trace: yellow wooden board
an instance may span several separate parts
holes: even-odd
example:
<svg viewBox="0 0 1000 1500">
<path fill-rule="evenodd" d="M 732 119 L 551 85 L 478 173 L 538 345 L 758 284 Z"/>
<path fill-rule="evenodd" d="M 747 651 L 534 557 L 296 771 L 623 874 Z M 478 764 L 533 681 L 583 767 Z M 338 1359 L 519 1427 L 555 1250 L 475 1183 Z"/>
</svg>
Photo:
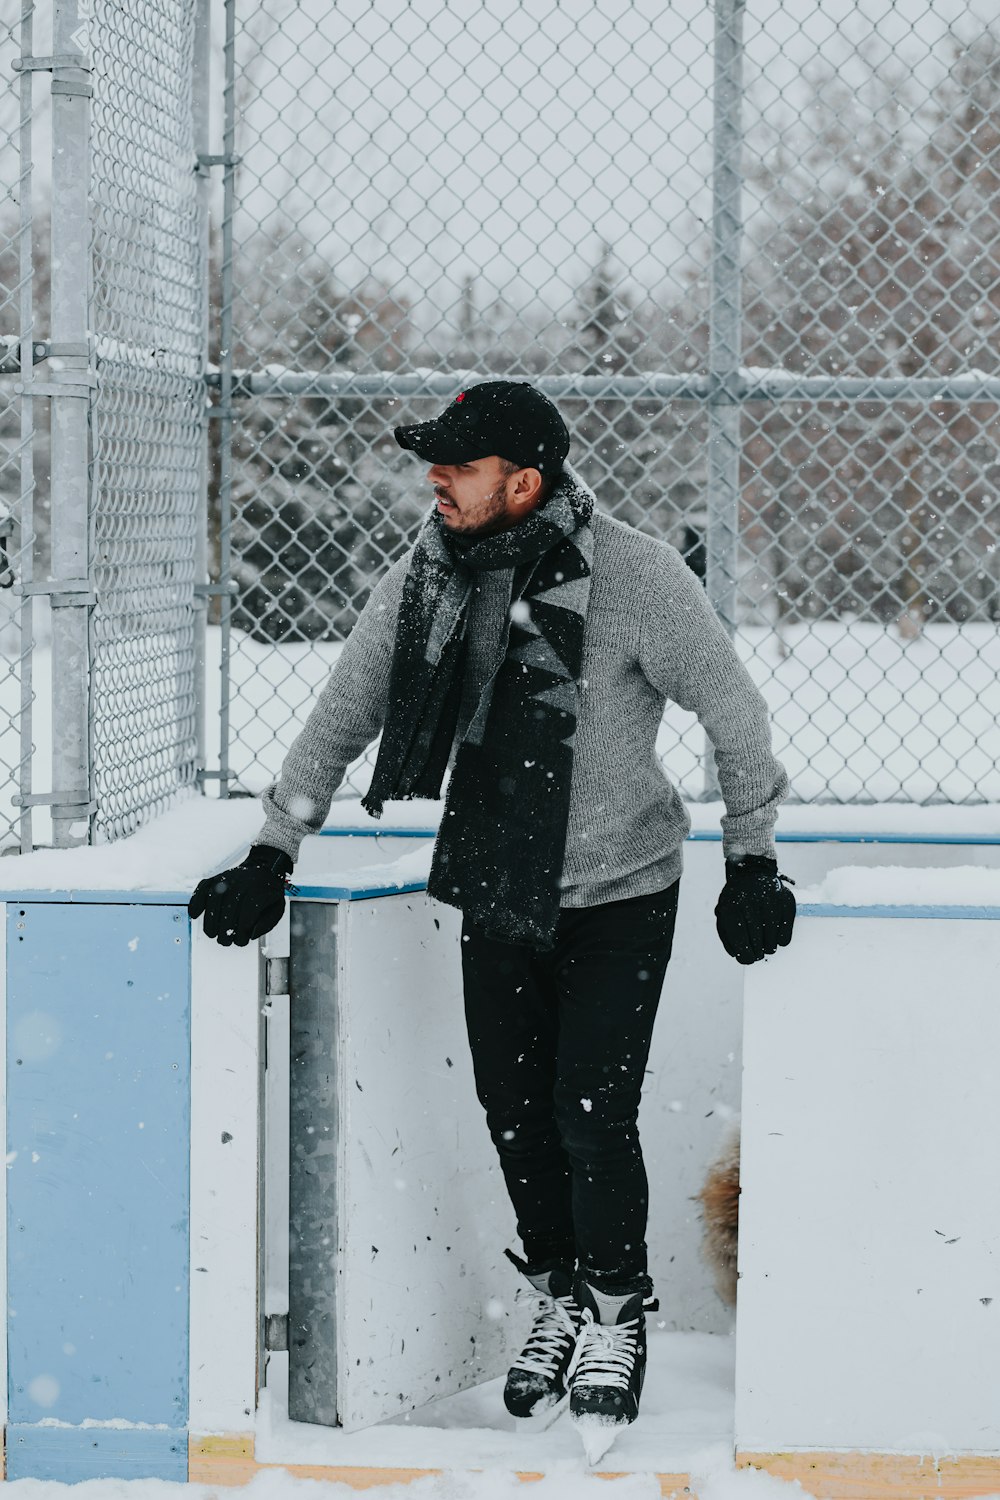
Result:
<svg viewBox="0 0 1000 1500">
<path fill-rule="evenodd" d="M 758 1468 L 786 1481 L 799 1480 L 806 1495 L 818 1500 L 976 1500 L 1000 1494 L 1000 1455 L 967 1456 L 937 1460 L 913 1456 L 854 1452 L 794 1452 L 790 1453 L 738 1453 L 736 1466 Z M 424 1469 L 259 1464 L 255 1459 L 253 1435 L 191 1438 L 189 1448 L 189 1481 L 237 1486 L 249 1482 L 260 1469 L 282 1467 L 297 1477 L 341 1482 L 359 1490 L 409 1482 L 442 1470 Z M 657 1474 L 664 1500 L 699 1500 L 687 1474 Z M 543 1477 L 539 1472 L 522 1472 L 516 1476 L 527 1483 Z M 626 1477 L 619 1473 L 595 1475 L 607 1479 Z"/>
<path fill-rule="evenodd" d="M 254 1457 L 254 1441 L 252 1436 L 192 1437 L 189 1444 L 189 1482 L 236 1486 L 248 1483 L 261 1469 L 282 1468 L 295 1477 L 339 1482 L 360 1490 L 410 1482 L 443 1471 L 436 1469 L 420 1469 L 259 1464 Z M 658 1475 L 662 1495 L 668 1500 L 697 1500 L 688 1475 Z M 517 1473 L 517 1478 L 528 1483 L 545 1477 L 539 1472 Z M 603 1473 L 594 1477 L 608 1479 L 627 1477 L 620 1473 Z"/>
<path fill-rule="evenodd" d="M 739 1467 L 756 1467 L 785 1480 L 799 1480 L 806 1493 L 818 1500 L 968 1500 L 1000 1494 L 1000 1454 L 939 1459 L 881 1453 L 835 1452 L 792 1452 L 771 1454 L 737 1453 L 736 1462 Z"/>
</svg>

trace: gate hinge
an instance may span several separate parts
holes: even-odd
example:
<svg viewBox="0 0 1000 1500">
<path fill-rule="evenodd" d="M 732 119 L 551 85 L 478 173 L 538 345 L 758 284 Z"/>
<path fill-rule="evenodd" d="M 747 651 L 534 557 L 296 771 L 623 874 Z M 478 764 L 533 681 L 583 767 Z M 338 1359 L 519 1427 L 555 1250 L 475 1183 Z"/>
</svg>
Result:
<svg viewBox="0 0 1000 1500">
<path fill-rule="evenodd" d="M 98 389 L 100 384 L 97 372 L 93 369 L 76 369 L 68 368 L 63 372 L 52 370 L 53 378 L 61 374 L 70 378 L 64 379 L 54 378 L 44 382 L 32 378 L 16 383 L 13 388 L 15 394 L 40 397 L 55 397 L 68 396 L 83 397 L 89 400 L 91 391 Z"/>
<path fill-rule="evenodd" d="M 195 583 L 194 592 L 196 598 L 204 598 L 235 594 L 238 589 L 238 583 L 236 579 L 231 579 L 226 582 L 218 583 Z"/>
<path fill-rule="evenodd" d="M 95 607 L 98 601 L 91 582 L 85 579 L 69 579 L 16 585 L 14 594 L 34 596 L 49 595 L 51 608 L 68 607 Z"/>
<path fill-rule="evenodd" d="M 195 166 L 192 171 L 199 176 L 208 176 L 210 167 L 218 165 L 229 166 L 237 165 L 243 161 L 242 155 L 233 153 L 223 154 L 212 154 L 198 153 Z"/>
<path fill-rule="evenodd" d="M 287 996 L 289 992 L 289 957 L 269 957 L 264 958 L 264 987 L 266 996 Z"/>
<path fill-rule="evenodd" d="M 85 60 L 85 55 L 80 53 L 44 56 L 32 56 L 13 59 L 12 65 L 13 71 L 50 70 L 57 68 L 76 68 L 86 72 L 92 71 L 92 64 Z"/>
<path fill-rule="evenodd" d="M 36 362 L 53 357 L 79 357 L 88 358 L 91 352 L 89 341 L 71 342 L 46 340 L 36 344 L 35 349 Z"/>
<path fill-rule="evenodd" d="M 79 818 L 97 812 L 97 800 L 86 800 L 79 790 L 28 794 L 16 793 L 11 797 L 12 804 L 21 807 L 50 806 L 64 816 Z"/>
<path fill-rule="evenodd" d="M 277 1314 L 265 1314 L 265 1332 L 264 1345 L 266 1350 L 270 1352 L 288 1351 L 289 1313 Z"/>
</svg>

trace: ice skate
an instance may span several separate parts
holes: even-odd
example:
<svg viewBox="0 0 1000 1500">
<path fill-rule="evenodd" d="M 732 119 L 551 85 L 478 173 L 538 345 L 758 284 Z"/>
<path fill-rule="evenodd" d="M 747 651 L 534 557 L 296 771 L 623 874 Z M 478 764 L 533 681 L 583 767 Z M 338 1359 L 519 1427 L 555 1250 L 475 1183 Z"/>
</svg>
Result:
<svg viewBox="0 0 1000 1500">
<path fill-rule="evenodd" d="M 568 1376 L 571 1418 L 580 1435 L 590 1466 L 600 1462 L 622 1429 L 636 1420 L 646 1365 L 646 1337 L 644 1307 L 647 1283 L 637 1290 L 614 1294 L 603 1292 L 578 1277 L 574 1290 L 577 1302 L 582 1310 L 582 1326 Z"/>
<path fill-rule="evenodd" d="M 504 1391 L 506 1409 L 522 1423 L 534 1429 L 543 1429 L 556 1420 L 567 1404 L 567 1374 L 576 1346 L 581 1323 L 581 1313 L 573 1295 L 571 1268 L 555 1265 L 544 1269 L 533 1268 L 507 1251 L 508 1256 L 524 1276 L 529 1286 L 518 1290 L 518 1301 L 529 1301 L 534 1310 L 534 1322 L 521 1352 L 510 1368 Z"/>
</svg>

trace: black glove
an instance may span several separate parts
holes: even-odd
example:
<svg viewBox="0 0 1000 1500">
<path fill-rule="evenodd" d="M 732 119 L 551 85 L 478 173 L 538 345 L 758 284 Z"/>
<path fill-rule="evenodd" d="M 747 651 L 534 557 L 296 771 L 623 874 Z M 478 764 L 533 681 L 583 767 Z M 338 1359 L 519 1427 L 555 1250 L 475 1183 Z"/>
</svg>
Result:
<svg viewBox="0 0 1000 1500">
<path fill-rule="evenodd" d="M 194 920 L 204 912 L 204 933 L 224 946 L 244 946 L 273 929 L 281 919 L 285 905 L 286 877 L 293 869 L 293 860 L 283 851 L 264 844 L 252 846 L 248 855 L 241 865 L 202 880 L 195 889 L 188 904 L 188 915 Z"/>
<path fill-rule="evenodd" d="M 795 883 L 777 871 L 777 861 L 763 856 L 745 855 L 726 861 L 726 882 L 715 908 L 717 930 L 727 952 L 742 964 L 749 965 L 775 952 L 778 946 L 787 946 L 791 939 L 796 909 L 795 899 L 788 885 Z"/>
</svg>

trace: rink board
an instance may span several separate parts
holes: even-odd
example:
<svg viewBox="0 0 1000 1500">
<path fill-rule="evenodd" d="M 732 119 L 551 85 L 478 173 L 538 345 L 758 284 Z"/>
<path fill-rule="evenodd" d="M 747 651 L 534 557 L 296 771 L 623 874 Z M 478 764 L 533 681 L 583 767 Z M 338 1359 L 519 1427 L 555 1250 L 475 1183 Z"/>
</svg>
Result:
<svg viewBox="0 0 1000 1500">
<path fill-rule="evenodd" d="M 1000 907 L 956 903 L 894 907 L 805 906 L 793 945 L 762 970 L 748 971 L 745 992 L 739 1307 L 737 1325 L 736 1443 L 744 1454 L 844 1449 L 955 1454 L 1000 1452 L 1000 1337 L 1000 1197 L 995 1190 L 1000 1149 L 1000 1116 L 995 1103 L 995 1061 L 1000 1045 Z"/>
<path fill-rule="evenodd" d="M 189 1143 L 189 925 L 186 913 L 170 906 L 76 905 L 26 901 L 7 907 L 7 1096 L 8 1478 L 92 1475 L 185 1477 L 188 1407 Z M 118 1430 L 81 1423 L 129 1423 Z"/>
<path fill-rule="evenodd" d="M 420 1426 L 430 1343 L 395 1394 L 415 1403 L 412 1453 L 402 1425 L 352 1432 L 284 1421 L 289 1446 L 279 1458 L 257 1431 L 259 1313 L 286 1309 L 288 1249 L 264 1233 L 288 1208 L 288 1142 L 260 1131 L 261 1063 L 268 1048 L 263 1094 L 282 1110 L 281 1057 L 288 1057 L 288 1008 L 282 995 L 258 1004 L 258 952 L 220 948 L 187 923 L 185 891 L 74 890 L 7 891 L 6 1069 L 8 1077 L 6 1208 L 7 1465 L 10 1478 L 185 1477 L 237 1483 L 271 1463 L 364 1486 L 455 1465 L 461 1435 Z M 754 1005 L 782 979 L 782 964 L 808 949 L 810 928 L 833 919 L 803 916 L 792 950 L 747 973 L 725 959 L 711 921 L 722 865 L 718 838 L 697 834 L 686 846 L 678 936 L 651 1057 L 640 1120 L 652 1185 L 651 1262 L 668 1327 L 724 1332 L 728 1320 L 698 1254 L 699 1226 L 691 1199 L 719 1142 L 721 1124 L 740 1104 L 741 982 L 750 980 L 744 1089 L 751 1113 L 768 1090 L 779 1053 L 758 1046 Z M 442 1151 L 439 1127 L 466 1152 L 476 1116 L 451 1127 L 442 1089 L 457 1084 L 467 1066 L 456 989 L 439 997 L 456 1043 L 437 1059 L 430 1029 L 378 1036 L 379 1018 L 411 996 L 420 965 L 457 964 L 442 912 L 421 893 L 353 880 L 376 840 L 322 839 L 325 876 L 306 899 L 333 906 L 346 927 L 378 911 L 354 971 L 380 997 L 354 1035 L 357 1059 L 419 1055 L 419 1080 L 401 1106 L 416 1153 Z M 762 1430 L 752 1406 L 755 1360 L 775 1330 L 742 1291 L 737 1443 L 747 1462 L 824 1485 L 821 1494 L 921 1495 L 932 1474 L 939 1495 L 1000 1493 L 1000 1469 L 970 1431 L 947 1431 L 959 1457 L 933 1462 L 927 1434 L 873 1422 L 834 1434 L 801 1420 L 791 1387 L 781 1420 Z M 882 842 L 798 835 L 780 841 L 782 866 L 802 885 L 844 864 L 998 864 L 994 840 Z M 378 1235 L 401 1227 L 377 1198 L 356 1191 L 349 1222 L 365 1233 L 341 1238 L 342 1264 L 371 1277 L 373 1315 L 351 1330 L 351 1300 L 340 1311 L 346 1349 L 383 1339 L 390 1360 L 396 1313 L 376 1324 Z M 683 1452 L 658 1444 L 648 1422 L 643 1444 L 618 1443 L 604 1471 L 659 1470 L 664 1494 L 684 1488 Z M 491 1249 L 466 1260 L 467 1276 L 510 1300 L 516 1278 L 491 1258 L 507 1206 L 500 1200 L 497 1225 L 479 1216 Z M 530 1465 L 519 1434 L 490 1433 L 498 1466 L 537 1474 L 548 1466 L 545 1448 Z M 884 922 L 839 914 L 896 951 L 929 916 Z M 397 1103 L 389 1091 L 367 1123 L 351 1115 L 346 1129 L 375 1165 L 376 1122 Z M 412 962 L 391 964 L 393 911 L 407 908 L 414 927 Z M 753 1117 L 744 1127 L 754 1185 L 776 1137 L 759 1134 Z M 420 1262 L 430 1301 L 454 1290 L 428 1250 Z M 747 1254 L 772 1254 L 762 1227 L 763 1188 L 755 1221 L 748 1196 Z M 914 1448 L 877 1474 L 879 1455 L 839 1452 L 860 1445 L 885 1450 L 910 1437 Z M 465 1286 L 452 1332 L 469 1340 L 476 1298 Z M 769 1220 L 781 1226 L 789 1208 L 772 1170 Z M 959 1053 L 939 1050 L 939 1064 L 959 1091 Z M 435 1120 L 421 1120 L 421 1080 L 434 1085 Z M 368 1434 L 382 1445 L 381 1458 L 351 1461 Z M 965 1239 L 993 1232 L 979 1221 L 946 1250 L 968 1255 Z M 869 999 L 869 1024 L 881 1013 L 887 985 Z M 393 1215 L 413 1190 L 392 1188 Z M 850 979 L 857 1005 L 865 977 L 860 970 Z M 871 1032 L 888 1056 L 893 1037 Z M 263 1167 L 270 1206 L 259 1204 Z M 971 1341 L 979 1325 L 973 1320 L 960 1326 Z"/>
</svg>

